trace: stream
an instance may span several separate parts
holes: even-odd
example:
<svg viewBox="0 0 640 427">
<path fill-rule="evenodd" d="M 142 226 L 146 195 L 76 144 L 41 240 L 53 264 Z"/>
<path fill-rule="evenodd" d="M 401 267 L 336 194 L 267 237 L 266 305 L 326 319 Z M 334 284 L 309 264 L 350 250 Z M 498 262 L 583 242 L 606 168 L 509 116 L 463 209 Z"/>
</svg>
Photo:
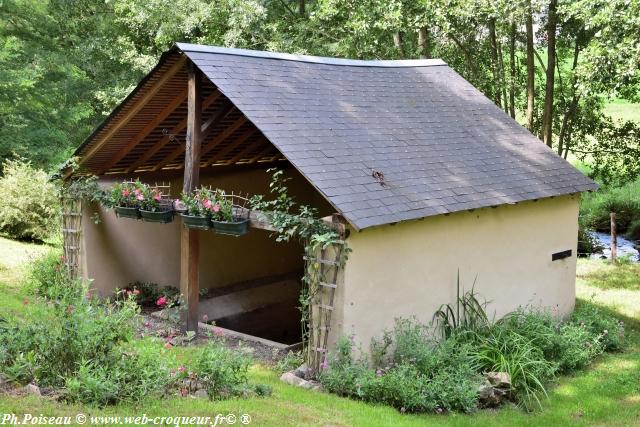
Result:
<svg viewBox="0 0 640 427">
<path fill-rule="evenodd" d="M 626 256 L 630 256 L 630 259 L 635 262 L 640 262 L 640 253 L 634 246 L 633 242 L 622 237 L 618 236 L 617 239 L 617 253 L 618 257 Z M 611 238 L 610 234 L 601 232 L 591 232 L 590 234 L 596 239 L 600 245 L 604 247 L 603 251 L 600 253 L 592 254 L 590 258 L 603 258 L 610 259 L 611 255 Z"/>
</svg>

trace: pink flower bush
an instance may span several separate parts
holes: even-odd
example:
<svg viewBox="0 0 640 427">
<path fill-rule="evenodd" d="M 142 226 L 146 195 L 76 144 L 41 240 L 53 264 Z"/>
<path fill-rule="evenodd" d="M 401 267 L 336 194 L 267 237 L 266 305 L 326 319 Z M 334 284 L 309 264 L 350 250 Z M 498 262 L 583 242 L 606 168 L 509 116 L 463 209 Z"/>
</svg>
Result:
<svg viewBox="0 0 640 427">
<path fill-rule="evenodd" d="M 162 296 L 156 301 L 156 305 L 160 307 L 163 307 L 167 305 L 168 301 L 167 297 L 166 296 Z"/>
<path fill-rule="evenodd" d="M 131 193 L 130 192 L 128 189 L 124 189 L 122 192 L 122 194 L 125 198 L 126 197 L 130 196 Z"/>
<path fill-rule="evenodd" d="M 220 207 L 221 208 L 219 204 L 217 204 L 212 207 L 213 212 L 215 212 L 216 213 L 220 211 Z"/>
<path fill-rule="evenodd" d="M 212 204 L 210 200 L 206 199 L 202 202 L 203 207 L 206 209 L 211 210 L 212 206 Z"/>
</svg>

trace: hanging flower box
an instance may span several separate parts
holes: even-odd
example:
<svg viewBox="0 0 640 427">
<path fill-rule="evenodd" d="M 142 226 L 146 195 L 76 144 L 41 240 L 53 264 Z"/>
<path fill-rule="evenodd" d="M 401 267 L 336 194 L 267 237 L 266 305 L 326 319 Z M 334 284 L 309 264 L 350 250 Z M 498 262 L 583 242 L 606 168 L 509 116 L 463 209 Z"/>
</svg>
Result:
<svg viewBox="0 0 640 427">
<path fill-rule="evenodd" d="M 212 220 L 213 227 L 216 233 L 225 235 L 240 236 L 246 234 L 248 231 L 249 219 L 239 219 L 232 221 L 222 221 Z"/>
<path fill-rule="evenodd" d="M 136 219 L 140 219 L 141 217 L 139 209 L 144 185 L 138 181 L 134 182 L 126 182 L 117 183 L 112 187 L 109 199 L 108 200 L 108 205 L 114 208 L 117 217 Z"/>
<path fill-rule="evenodd" d="M 105 204 L 108 206 L 113 207 L 118 217 L 137 219 L 141 219 L 146 222 L 163 223 L 167 223 L 172 222 L 174 215 L 173 202 L 165 196 L 157 185 L 152 187 L 137 180 L 135 181 L 125 181 L 121 183 L 117 183 L 112 187 L 110 196 Z"/>
<path fill-rule="evenodd" d="M 126 218 L 136 219 L 140 219 L 141 215 L 139 209 L 136 207 L 132 207 L 116 206 L 114 209 L 117 217 Z"/>
<path fill-rule="evenodd" d="M 238 196 L 228 195 L 223 191 L 218 189 L 214 191 L 208 188 L 199 188 L 195 192 L 187 194 L 183 194 L 180 203 L 183 203 L 186 208 L 187 212 L 182 214 L 184 225 L 190 228 L 208 230 L 212 228 L 219 234 L 236 236 L 240 236 L 247 233 L 249 222 L 249 211 L 242 205 L 234 203 L 234 197 L 239 200 L 248 200 Z"/>
<path fill-rule="evenodd" d="M 145 185 L 142 192 L 142 198 L 139 200 L 141 205 L 140 210 L 142 220 L 146 222 L 161 223 L 169 223 L 173 221 L 174 213 L 172 201 L 164 197 L 160 189 L 156 187 L 151 187 Z"/>
<path fill-rule="evenodd" d="M 195 229 L 208 230 L 212 229 L 212 225 L 209 217 L 205 216 L 190 215 L 184 214 L 181 214 L 183 221 L 184 226 Z"/>
<path fill-rule="evenodd" d="M 140 209 L 141 219 L 146 222 L 163 223 L 169 223 L 173 221 L 174 214 L 174 210 L 169 210 L 149 211 Z"/>
</svg>

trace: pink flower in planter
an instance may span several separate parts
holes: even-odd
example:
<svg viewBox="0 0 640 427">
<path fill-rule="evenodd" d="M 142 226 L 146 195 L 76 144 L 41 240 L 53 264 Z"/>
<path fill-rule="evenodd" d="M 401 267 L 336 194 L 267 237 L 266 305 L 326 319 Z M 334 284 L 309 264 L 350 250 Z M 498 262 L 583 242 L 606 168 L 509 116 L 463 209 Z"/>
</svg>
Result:
<svg viewBox="0 0 640 427">
<path fill-rule="evenodd" d="M 137 194 L 136 197 L 136 199 L 140 201 L 144 200 L 144 195 L 140 194 Z"/>
<path fill-rule="evenodd" d="M 127 197 L 131 194 L 129 190 L 127 189 L 125 189 L 122 191 L 122 195 L 125 197 Z"/>
<path fill-rule="evenodd" d="M 210 209 L 212 208 L 212 204 L 210 200 L 206 199 L 202 202 L 203 207 L 206 209 Z"/>
<path fill-rule="evenodd" d="M 160 307 L 163 307 L 167 305 L 168 301 L 168 300 L 165 296 L 161 296 L 156 302 L 156 305 Z"/>
<path fill-rule="evenodd" d="M 159 201 L 161 200 L 161 192 L 157 192 L 154 196 L 154 200 Z"/>
<path fill-rule="evenodd" d="M 212 210 L 217 213 L 218 212 L 219 212 L 221 208 L 219 204 L 217 204 L 213 206 Z"/>
</svg>

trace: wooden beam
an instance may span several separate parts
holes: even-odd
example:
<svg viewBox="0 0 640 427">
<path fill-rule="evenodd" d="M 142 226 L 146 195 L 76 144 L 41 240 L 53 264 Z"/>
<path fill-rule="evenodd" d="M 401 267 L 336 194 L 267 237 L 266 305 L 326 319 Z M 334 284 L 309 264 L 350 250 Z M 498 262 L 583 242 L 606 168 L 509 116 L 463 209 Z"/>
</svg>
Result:
<svg viewBox="0 0 640 427">
<path fill-rule="evenodd" d="M 222 150 L 213 158 L 206 163 L 205 167 L 211 165 L 215 162 L 216 158 L 221 159 L 231 151 L 239 145 L 243 143 L 258 131 L 254 128 L 250 128 L 241 135 Z M 225 164 L 230 164 L 230 162 L 226 162 Z"/>
<path fill-rule="evenodd" d="M 183 69 L 186 60 L 186 56 L 181 56 L 168 70 L 164 72 L 156 82 L 141 95 L 138 99 L 134 101 L 132 106 L 118 118 L 114 118 L 115 122 L 110 123 L 111 125 L 103 135 L 81 158 L 79 162 L 80 166 L 85 163 L 108 142 L 111 137 L 113 136 L 135 116 L 156 94 L 177 72 Z"/>
<path fill-rule="evenodd" d="M 202 119 L 202 73 L 193 63 L 189 63 L 187 132 L 185 146 L 186 151 L 183 186 L 183 192 L 192 192 L 199 184 Z M 181 293 L 187 308 L 182 311 L 183 320 L 182 325 L 184 331 L 191 331 L 198 332 L 199 279 L 199 231 L 191 228 L 181 227 L 181 259 L 180 282 Z"/>
<path fill-rule="evenodd" d="M 147 161 L 161 149 L 167 145 L 171 141 L 173 136 L 183 131 L 187 125 L 187 116 L 179 122 L 165 135 L 155 144 L 149 149 L 127 169 L 126 173 L 131 173 L 133 172 Z M 217 89 L 205 100 L 202 103 L 202 109 L 205 110 L 217 100 L 221 94 Z"/>
<path fill-rule="evenodd" d="M 262 136 L 262 137 L 258 138 L 251 144 L 246 147 L 238 153 L 227 162 L 228 165 L 235 163 L 248 153 L 257 148 L 260 144 L 265 143 L 270 144 L 266 138 Z"/>
<path fill-rule="evenodd" d="M 233 109 L 233 104 L 229 103 L 230 104 L 223 107 L 215 113 L 213 117 L 208 120 L 202 127 L 202 129 L 209 133 L 213 126 L 214 121 L 221 120 L 229 114 Z M 183 146 L 179 146 L 174 150 L 161 161 L 156 164 L 151 170 L 155 171 L 159 170 L 177 158 L 185 150 Z M 202 136 L 201 140 L 204 140 L 204 136 Z"/>
<path fill-rule="evenodd" d="M 271 157 L 276 157 L 281 156 L 281 154 L 268 140 L 267 142 L 269 146 L 260 152 L 249 161 L 246 163 L 251 164 L 257 162 L 262 157 L 271 151 L 276 151 L 276 154 Z"/>
<path fill-rule="evenodd" d="M 97 175 L 101 175 L 109 170 L 121 160 L 140 142 L 163 121 L 183 103 L 187 96 L 187 91 L 185 88 L 152 120 L 127 144 L 106 164 L 101 167 Z"/>
<path fill-rule="evenodd" d="M 202 156 L 206 155 L 243 125 L 247 122 L 246 116 L 241 115 L 237 120 L 227 127 L 220 133 L 217 135 L 208 143 L 203 147 Z"/>
<path fill-rule="evenodd" d="M 226 102 L 228 103 L 224 105 L 214 114 L 202 125 L 202 140 L 204 141 L 208 134 L 210 133 L 214 126 L 216 124 L 230 113 L 234 109 L 234 105 L 230 102 Z"/>
</svg>

